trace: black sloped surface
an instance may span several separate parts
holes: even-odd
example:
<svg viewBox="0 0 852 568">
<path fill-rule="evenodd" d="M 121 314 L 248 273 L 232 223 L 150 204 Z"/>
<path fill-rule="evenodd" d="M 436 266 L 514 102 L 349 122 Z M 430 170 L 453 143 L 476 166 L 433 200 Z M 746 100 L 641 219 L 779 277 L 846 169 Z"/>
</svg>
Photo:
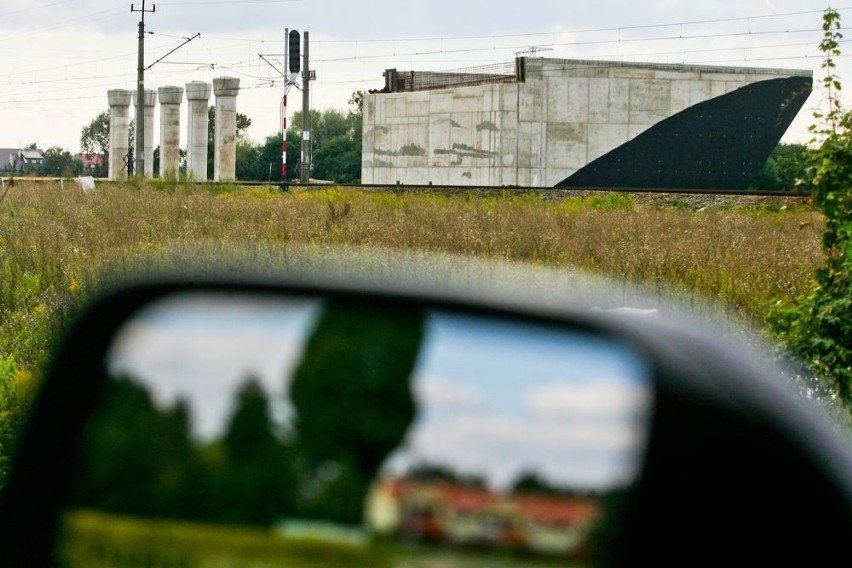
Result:
<svg viewBox="0 0 852 568">
<path fill-rule="evenodd" d="M 693 106 L 660 122 L 638 136 L 588 164 L 555 187 L 596 187 L 686 189 L 745 189 L 757 174 L 811 92 L 812 80 L 806 77 L 792 77 L 758 82 Z"/>
</svg>

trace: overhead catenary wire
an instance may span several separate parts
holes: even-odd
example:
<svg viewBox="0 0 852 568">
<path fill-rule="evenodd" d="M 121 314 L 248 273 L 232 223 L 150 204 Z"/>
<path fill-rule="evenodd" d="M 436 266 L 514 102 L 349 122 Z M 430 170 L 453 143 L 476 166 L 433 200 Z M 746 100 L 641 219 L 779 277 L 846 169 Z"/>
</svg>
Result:
<svg viewBox="0 0 852 568">
<path fill-rule="evenodd" d="M 541 45 L 548 47 L 567 47 L 675 40 L 698 39 L 714 39 L 728 37 L 815 32 L 820 30 L 812 29 L 753 32 L 741 32 L 722 34 L 706 34 L 690 36 L 671 36 L 625 39 L 612 39 L 578 42 L 553 42 Z M 315 58 L 315 64 L 365 60 L 373 60 L 392 57 L 421 57 L 431 55 L 461 54 L 525 48 L 529 46 L 522 44 L 512 45 L 465 48 L 446 50 L 433 50 L 410 52 L 399 52 L 331 58 Z M 40 72 L 118 59 L 123 56 L 114 56 L 79 62 L 75 62 L 68 65 L 59 65 L 35 70 L 21 71 L 9 74 L 0 75 L 0 79 L 18 76 L 34 72 Z M 704 50 L 693 50 L 685 49 L 669 52 L 683 54 L 698 53 Z M 202 41 L 212 60 L 216 58 L 206 41 Z M 636 57 L 636 54 L 619 54 L 611 57 Z M 216 63 L 220 67 L 237 68 L 236 65 Z M 503 37 L 524 37 L 531 34 L 512 34 Z M 660 24 L 651 26 L 635 26 L 638 27 L 660 27 L 673 24 Z M 763 46 L 746 46 L 742 48 L 756 49 L 763 48 Z M 803 44 L 784 44 L 770 47 L 794 46 Z M 548 35 L 570 33 L 574 32 L 548 32 Z M 601 30 L 610 31 L 620 28 L 601 28 Z M 796 57 L 784 57 L 772 59 L 791 59 Z M 184 36 L 168 36 L 184 39 Z M 658 53 L 648 53 L 649 57 Z M 269 41 L 255 39 L 250 41 Z M 440 38 L 445 41 L 451 38 Z M 728 20 L 738 20 L 742 18 L 736 18 Z M 842 28 L 848 31 L 852 28 Z M 474 36 L 470 36 L 464 39 L 469 39 Z"/>
<path fill-rule="evenodd" d="M 803 41 L 802 35 L 822 32 L 815 26 L 801 25 L 804 16 L 822 14 L 825 10 L 804 10 L 751 16 L 578 29 L 562 29 L 504 34 L 441 36 L 411 36 L 394 38 L 328 39 L 312 38 L 314 67 L 319 71 L 318 86 L 350 85 L 360 89 L 382 84 L 379 66 L 425 70 L 448 70 L 509 60 L 516 50 L 535 46 L 560 48 L 559 59 L 638 61 L 665 58 L 661 63 L 758 65 L 770 62 L 804 62 L 808 65 L 823 58 L 816 50 L 817 41 Z M 53 55 L 55 61 L 23 70 L 11 68 L 7 73 L 0 72 L 0 109 L 58 105 L 64 101 L 106 101 L 105 90 L 127 84 L 133 74 L 119 72 L 125 66 L 130 69 L 133 52 L 111 53 L 102 57 L 75 57 L 57 65 L 64 53 L 45 51 L 45 58 Z M 168 68 L 150 70 L 151 81 L 209 80 L 222 73 L 243 77 L 245 92 L 281 87 L 280 81 L 257 56 L 258 51 L 275 51 L 268 46 L 281 44 L 281 37 L 234 37 L 205 33 L 188 57 L 169 62 Z M 155 59 L 188 35 L 167 28 L 165 32 L 154 31 L 147 49 Z M 293 2 L 269 0 L 157 2 L 158 6 L 281 4 Z M 76 19 L 82 24 L 125 15 L 127 6 L 87 14 Z M 70 20 L 19 32 L 22 36 L 59 30 L 76 24 Z M 351 52 L 340 57 L 334 52 L 345 48 Z M 0 52 L 3 42 L 12 34 L 0 34 Z M 732 47 L 713 47 L 721 40 Z M 43 6 L 63 4 L 45 1 Z M 87 96 L 87 88 L 99 92 Z"/>
</svg>

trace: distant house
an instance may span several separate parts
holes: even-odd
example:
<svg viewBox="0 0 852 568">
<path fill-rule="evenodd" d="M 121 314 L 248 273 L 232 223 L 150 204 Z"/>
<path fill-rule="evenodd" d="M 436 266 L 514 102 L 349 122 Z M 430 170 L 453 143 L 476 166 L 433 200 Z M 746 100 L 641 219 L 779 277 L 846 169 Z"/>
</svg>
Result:
<svg viewBox="0 0 852 568">
<path fill-rule="evenodd" d="M 104 154 L 97 154 L 78 153 L 74 157 L 82 162 L 83 166 L 83 172 L 94 175 L 93 174 L 104 171 L 106 160 Z"/>
<path fill-rule="evenodd" d="M 526 494 L 505 495 L 477 487 L 468 487 L 451 483 L 403 479 L 385 479 L 374 486 L 368 499 L 367 516 L 370 527 L 376 534 L 432 542 L 442 542 L 462 546 L 522 551 L 545 555 L 570 556 L 580 553 L 591 538 L 593 529 L 600 516 L 599 504 L 590 499 L 561 496 L 545 496 Z"/>
<path fill-rule="evenodd" d="M 0 148 L 0 171 L 18 173 L 22 173 L 28 167 L 38 167 L 44 162 L 44 152 L 39 149 Z"/>
<path fill-rule="evenodd" d="M 15 148 L 0 148 L 0 171 L 8 172 L 17 171 L 15 167 L 16 165 L 19 149 Z"/>
<path fill-rule="evenodd" d="M 27 166 L 41 166 L 44 160 L 44 152 L 39 149 L 21 149 L 18 154 L 19 159 L 22 169 Z"/>
</svg>

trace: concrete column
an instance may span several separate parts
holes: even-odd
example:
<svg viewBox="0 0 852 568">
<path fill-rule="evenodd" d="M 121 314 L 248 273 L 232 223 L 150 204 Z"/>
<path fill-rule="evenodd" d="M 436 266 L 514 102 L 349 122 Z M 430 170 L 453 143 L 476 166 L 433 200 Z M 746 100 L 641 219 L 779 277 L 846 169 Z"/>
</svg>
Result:
<svg viewBox="0 0 852 568">
<path fill-rule="evenodd" d="M 236 99 L 239 92 L 239 78 L 229 77 L 221 77 L 213 80 L 213 86 L 216 98 L 214 161 L 214 181 L 227 181 L 236 179 L 235 173 L 236 157 Z"/>
<path fill-rule="evenodd" d="M 158 88 L 158 93 L 160 105 L 160 178 L 170 175 L 176 177 L 179 171 L 180 161 L 180 108 L 183 98 L 184 88 L 175 86 L 168 86 Z"/>
<path fill-rule="evenodd" d="M 129 109 L 132 99 L 132 91 L 122 89 L 114 89 L 107 92 L 110 111 L 110 134 L 108 164 L 108 179 L 116 179 L 126 176 L 127 172 L 125 161 L 128 157 L 129 147 L 129 124 L 130 120 Z"/>
<path fill-rule="evenodd" d="M 196 180 L 202 181 L 207 179 L 207 153 L 208 131 L 208 103 L 211 92 L 211 84 L 200 81 L 193 81 L 186 84 L 186 96 L 189 108 L 188 113 L 187 171 L 187 175 L 192 177 Z"/>
<path fill-rule="evenodd" d="M 144 143 L 144 176 L 147 178 L 153 178 L 153 161 L 154 139 L 153 133 L 154 129 L 154 113 L 157 100 L 157 91 L 145 89 L 143 97 L 143 114 L 145 138 Z M 136 95 L 134 91 L 133 96 L 134 105 L 138 106 Z"/>
</svg>

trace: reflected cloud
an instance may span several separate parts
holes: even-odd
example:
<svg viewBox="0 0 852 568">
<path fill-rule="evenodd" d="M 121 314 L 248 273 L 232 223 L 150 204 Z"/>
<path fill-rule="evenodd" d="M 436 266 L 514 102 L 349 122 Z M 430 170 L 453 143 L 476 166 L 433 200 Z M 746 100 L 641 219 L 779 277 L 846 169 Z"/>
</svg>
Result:
<svg viewBox="0 0 852 568">
<path fill-rule="evenodd" d="M 623 380 L 603 379 L 598 381 L 580 382 L 554 381 L 530 389 L 525 396 L 525 405 L 534 415 L 573 418 L 579 417 L 588 418 L 599 418 L 617 420 L 629 420 L 635 417 L 637 410 L 646 409 L 650 402 L 650 395 L 647 387 L 627 383 Z"/>
<path fill-rule="evenodd" d="M 423 377 L 414 385 L 414 389 L 421 402 L 427 405 L 441 405 L 464 408 L 476 408 L 481 407 L 485 400 L 485 393 L 480 389 L 470 385 L 455 383 L 450 379 L 437 376 Z"/>
</svg>

